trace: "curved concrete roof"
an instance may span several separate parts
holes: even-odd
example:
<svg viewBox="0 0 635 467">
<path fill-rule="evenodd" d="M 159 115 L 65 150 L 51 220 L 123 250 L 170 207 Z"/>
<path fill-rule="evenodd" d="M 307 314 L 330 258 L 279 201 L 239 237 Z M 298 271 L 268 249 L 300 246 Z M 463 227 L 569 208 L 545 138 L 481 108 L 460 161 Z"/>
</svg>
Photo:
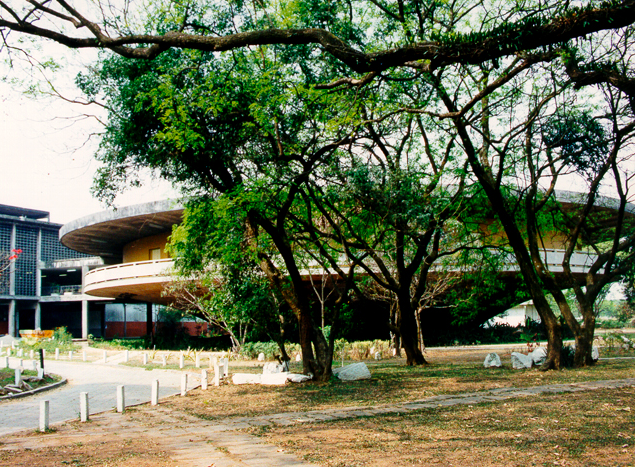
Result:
<svg viewBox="0 0 635 467">
<path fill-rule="evenodd" d="M 101 256 L 106 263 L 117 263 L 122 261 L 122 254 L 123 246 L 137 239 L 171 231 L 172 226 L 181 222 L 184 208 L 180 202 L 171 200 L 164 200 L 129 206 L 113 210 L 104 211 L 80 218 L 64 225 L 60 231 L 60 242 L 71 249 L 96 256 Z"/>
</svg>

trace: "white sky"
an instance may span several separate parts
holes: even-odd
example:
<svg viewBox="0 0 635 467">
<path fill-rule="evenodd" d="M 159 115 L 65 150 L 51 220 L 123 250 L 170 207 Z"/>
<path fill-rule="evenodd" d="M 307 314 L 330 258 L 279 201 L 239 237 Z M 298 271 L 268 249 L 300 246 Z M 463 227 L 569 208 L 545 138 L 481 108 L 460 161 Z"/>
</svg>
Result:
<svg viewBox="0 0 635 467">
<path fill-rule="evenodd" d="M 31 99 L 14 87 L 0 81 L 0 204 L 43 210 L 51 212 L 51 222 L 65 223 L 107 208 L 89 193 L 93 177 L 99 165 L 93 158 L 99 140 L 89 136 L 102 130 L 96 119 L 73 119 L 84 109 L 57 99 Z M 177 195 L 166 182 L 149 181 L 145 186 L 125 194 L 117 199 L 116 204 L 122 206 L 172 197 Z M 57 81 L 71 83 L 78 68 L 72 67 L 69 73 L 59 73 Z M 4 76 L 8 68 L 0 63 L 0 70 Z M 74 93 L 74 86 L 70 85 L 64 92 Z M 20 77 L 23 72 L 16 70 L 11 76 Z"/>
</svg>

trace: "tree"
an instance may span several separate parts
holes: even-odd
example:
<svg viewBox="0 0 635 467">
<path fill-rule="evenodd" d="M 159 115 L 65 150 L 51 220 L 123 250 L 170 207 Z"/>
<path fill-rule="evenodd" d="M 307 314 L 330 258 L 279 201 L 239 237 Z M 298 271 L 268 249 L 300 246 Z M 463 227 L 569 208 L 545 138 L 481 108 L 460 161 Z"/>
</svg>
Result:
<svg viewBox="0 0 635 467">
<path fill-rule="evenodd" d="M 548 329 L 550 352 L 545 367 L 559 367 L 560 328 L 545 299 L 544 280 L 550 276 L 538 260 L 540 252 L 533 240 L 525 247 L 526 239 L 539 239 L 533 219 L 551 197 L 549 187 L 545 195 L 532 175 L 545 172 L 528 166 L 534 151 L 522 151 L 513 118 L 505 140 L 514 143 L 513 151 L 493 151 L 502 147 L 491 135 L 503 131 L 497 127 L 495 109 L 532 109 L 544 116 L 544 108 L 530 99 L 536 92 L 524 93 L 526 87 L 512 87 L 515 78 L 536 78 L 541 88 L 559 93 L 561 89 L 601 86 L 612 96 L 608 101 L 614 104 L 610 141 L 612 158 L 598 165 L 583 212 L 593 212 L 598 189 L 608 172 L 618 181 L 620 205 L 627 199 L 624 175 L 620 170 L 617 155 L 627 141 L 632 127 L 622 119 L 627 101 L 632 108 L 635 94 L 630 50 L 635 8 L 632 0 L 576 5 L 570 3 L 520 2 L 426 4 L 418 1 L 389 4 L 374 0 L 331 4 L 306 0 L 283 6 L 276 2 L 247 4 L 240 2 L 215 2 L 153 3 L 150 10 L 133 11 L 127 7 L 110 17 L 90 20 L 108 9 L 80 12 L 63 0 L 50 4 L 31 3 L 23 8 L 20 3 L 0 5 L 0 25 L 6 45 L 10 47 L 13 33 L 32 35 L 56 41 L 72 48 L 106 48 L 123 57 L 156 60 L 174 53 L 175 48 L 213 52 L 277 54 L 298 71 L 308 88 L 325 96 L 354 91 L 389 82 L 419 82 L 432 87 L 438 107 L 432 108 L 429 101 L 399 108 L 397 112 L 428 115 L 434 120 L 451 122 L 473 176 L 480 182 L 494 211 L 499 218 L 530 293 Z M 507 196 L 507 177 L 520 167 L 527 183 L 521 187 L 527 220 L 518 223 L 518 203 Z M 598 268 L 612 267 L 629 247 L 614 235 L 607 258 Z M 588 333 L 593 331 L 593 321 L 586 320 L 578 335 L 580 340 L 578 362 L 586 359 Z M 595 300 L 592 282 L 575 294 L 579 303 Z M 530 115 L 519 125 L 522 135 L 535 135 Z M 570 230 L 571 239 L 580 238 L 584 223 Z M 164 159 L 165 172 L 181 168 Z M 223 190 L 231 179 L 213 179 Z M 272 86 L 280 80 L 275 73 L 267 75 Z M 358 102 L 354 92 L 348 94 L 348 103 Z M 566 319 L 566 306 L 562 300 L 559 305 Z M 618 226 L 623 226 L 624 215 L 618 215 Z M 556 293 L 556 282 L 546 287 Z M 575 242 L 568 245 L 567 252 L 575 248 Z M 119 180 L 126 172 L 119 168 Z M 566 323 L 576 329 L 573 319 Z M 51 27 L 39 26 L 48 20 Z M 204 181 L 206 169 L 199 172 Z"/>
</svg>

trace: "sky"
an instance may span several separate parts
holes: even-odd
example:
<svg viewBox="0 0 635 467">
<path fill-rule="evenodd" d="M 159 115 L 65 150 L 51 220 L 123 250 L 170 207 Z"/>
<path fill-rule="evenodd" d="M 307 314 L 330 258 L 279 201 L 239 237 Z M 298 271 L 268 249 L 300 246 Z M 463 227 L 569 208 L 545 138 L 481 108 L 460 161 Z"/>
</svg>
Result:
<svg viewBox="0 0 635 467">
<path fill-rule="evenodd" d="M 31 98 L 22 93 L 18 87 L 0 81 L 0 177 L 0 204 L 49 211 L 51 222 L 62 224 L 108 208 L 90 194 L 94 174 L 99 166 L 94 157 L 98 142 L 96 135 L 101 131 L 101 125 L 95 118 L 78 118 L 79 113 L 86 110 L 55 98 Z M 149 180 L 145 185 L 116 199 L 116 206 L 122 206 L 163 199 L 177 196 L 168 183 Z M 76 63 L 60 73 L 56 80 L 65 84 L 72 83 L 72 78 L 79 68 Z M 4 77 L 8 72 L 12 78 L 20 77 L 21 70 L 8 71 L 6 64 L 0 64 Z M 71 95 L 77 92 L 72 85 L 60 87 L 63 92 Z"/>
</svg>

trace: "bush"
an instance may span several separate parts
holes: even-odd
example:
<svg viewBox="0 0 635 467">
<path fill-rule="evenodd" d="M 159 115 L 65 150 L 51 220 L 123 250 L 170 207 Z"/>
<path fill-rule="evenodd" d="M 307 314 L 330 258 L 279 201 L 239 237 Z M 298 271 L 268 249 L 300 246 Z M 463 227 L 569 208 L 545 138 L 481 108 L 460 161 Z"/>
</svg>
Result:
<svg viewBox="0 0 635 467">
<path fill-rule="evenodd" d="M 62 351 L 76 351 L 80 349 L 80 346 L 73 344 L 72 335 L 68 333 L 66 327 L 59 327 L 54 330 L 53 338 L 47 339 L 42 339 L 38 340 L 25 338 L 21 340 L 19 346 L 26 351 L 43 349 L 48 353 L 54 352 L 57 347 Z"/>
</svg>

